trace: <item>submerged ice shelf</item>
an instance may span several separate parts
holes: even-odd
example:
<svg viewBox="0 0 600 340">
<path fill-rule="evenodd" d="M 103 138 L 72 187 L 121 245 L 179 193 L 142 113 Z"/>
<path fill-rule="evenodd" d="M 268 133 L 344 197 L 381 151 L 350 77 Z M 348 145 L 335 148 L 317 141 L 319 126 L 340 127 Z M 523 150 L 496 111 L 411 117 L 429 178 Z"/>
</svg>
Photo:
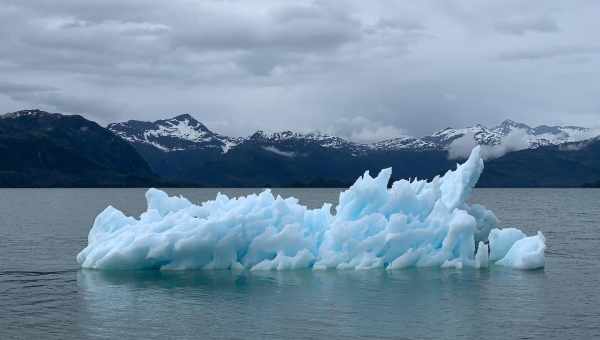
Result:
<svg viewBox="0 0 600 340">
<path fill-rule="evenodd" d="M 465 203 L 484 168 L 480 150 L 477 146 L 467 161 L 456 169 L 432 180 L 397 181 L 388 189 L 392 169 L 384 169 L 374 178 L 367 172 L 348 189 L 340 194 L 339 201 L 332 213 L 332 204 L 325 204 L 319 209 L 308 209 L 293 198 L 274 197 L 269 190 L 243 197 L 233 198 L 220 194 L 213 200 L 196 205 L 182 197 L 171 197 L 159 190 L 151 189 L 146 192 L 147 210 L 137 219 L 126 216 L 120 211 L 110 206 L 97 216 L 88 237 L 88 246 L 77 255 L 77 262 L 84 268 L 107 269 L 160 269 L 164 270 L 217 269 L 283 270 L 309 268 L 316 270 L 335 269 L 370 269 L 375 268 L 396 269 L 414 266 L 460 267 L 467 266 L 479 268 L 494 264 L 523 269 L 544 267 L 545 240 L 542 233 L 529 237 L 516 228 L 498 229 L 496 216 L 482 205 Z"/>
</svg>

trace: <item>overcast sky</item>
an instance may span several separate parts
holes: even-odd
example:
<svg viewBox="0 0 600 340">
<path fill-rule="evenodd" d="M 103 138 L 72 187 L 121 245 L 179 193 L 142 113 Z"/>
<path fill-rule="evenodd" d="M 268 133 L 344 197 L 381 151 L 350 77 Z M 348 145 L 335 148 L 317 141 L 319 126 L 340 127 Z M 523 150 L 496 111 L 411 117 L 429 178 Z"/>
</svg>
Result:
<svg viewBox="0 0 600 340">
<path fill-rule="evenodd" d="M 209 1 L 187 0 L 153 1 L 131 0 L 0 0 L 0 112 L 36 107 L 55 112 L 78 113 L 102 124 L 131 119 L 152 120 L 189 112 L 217 132 L 233 135 L 247 135 L 257 129 L 322 130 L 363 142 L 405 134 L 423 135 L 448 126 L 457 127 L 479 123 L 493 126 L 507 117 L 530 124 L 561 123 L 600 126 L 600 0 L 494 1 L 448 0 L 432 1 L 339 1 Z"/>
</svg>

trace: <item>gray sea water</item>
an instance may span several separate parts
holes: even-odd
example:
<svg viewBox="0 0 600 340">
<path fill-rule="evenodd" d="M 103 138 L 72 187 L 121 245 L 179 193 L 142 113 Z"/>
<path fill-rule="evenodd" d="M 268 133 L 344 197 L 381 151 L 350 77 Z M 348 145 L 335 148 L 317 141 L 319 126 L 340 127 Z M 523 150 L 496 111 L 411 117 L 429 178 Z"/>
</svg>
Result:
<svg viewBox="0 0 600 340">
<path fill-rule="evenodd" d="M 95 216 L 110 204 L 130 214 L 139 214 L 145 206 L 143 189 L 1 189 L 0 194 L 0 339 L 258 339 L 265 338 L 288 339 L 356 338 L 409 339 L 585 339 L 600 338 L 600 189 L 477 189 L 471 200 L 492 209 L 500 219 L 502 226 L 517 226 L 530 235 L 541 229 L 547 238 L 546 269 L 534 271 L 522 271 L 496 267 L 485 270 L 426 269 L 319 272 L 303 271 L 257 273 L 217 271 L 111 273 L 79 269 L 74 257 L 85 246 L 87 234 Z M 316 207 L 327 201 L 336 203 L 339 189 L 279 189 L 274 191 L 285 196 L 296 196 L 303 204 Z M 218 190 L 236 196 L 256 191 L 251 189 L 170 189 L 170 193 L 182 194 L 194 201 L 212 200 Z"/>
</svg>

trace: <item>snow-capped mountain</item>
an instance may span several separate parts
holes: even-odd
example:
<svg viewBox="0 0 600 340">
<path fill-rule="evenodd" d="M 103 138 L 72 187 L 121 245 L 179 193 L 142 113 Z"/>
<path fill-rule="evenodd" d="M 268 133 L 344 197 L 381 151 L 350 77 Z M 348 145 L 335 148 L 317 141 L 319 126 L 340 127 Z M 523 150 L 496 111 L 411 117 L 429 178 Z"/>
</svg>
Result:
<svg viewBox="0 0 600 340">
<path fill-rule="evenodd" d="M 319 132 L 301 133 L 287 131 L 268 133 L 260 130 L 244 140 L 247 142 L 270 146 L 289 148 L 293 148 L 295 146 L 301 147 L 312 146 L 318 146 L 325 149 L 341 150 L 343 149 L 349 151 L 354 154 L 362 153 L 369 149 L 367 145 L 352 142 L 342 138 L 325 134 Z"/>
<path fill-rule="evenodd" d="M 511 137 L 522 142 L 525 148 L 534 149 L 546 145 L 555 145 L 586 140 L 600 135 L 600 130 L 573 126 L 551 126 L 543 125 L 535 127 L 531 127 L 525 124 L 506 119 L 500 124 L 491 128 L 480 125 L 458 129 L 452 128 L 446 128 L 430 135 L 419 138 L 405 137 L 390 139 L 372 144 L 376 149 L 399 150 L 441 150 L 448 149 L 453 142 L 466 139 L 474 144 L 485 145 L 497 145 L 501 144 Z"/>
<path fill-rule="evenodd" d="M 0 115 L 0 119 L 17 119 L 26 117 L 27 118 L 39 119 L 40 118 L 57 118 L 64 117 L 64 115 L 56 113 L 51 113 L 37 109 L 30 109 L 28 110 L 23 110 L 12 112 L 7 113 Z"/>
<path fill-rule="evenodd" d="M 373 143 L 368 145 L 371 149 L 383 151 L 406 150 L 424 151 L 431 150 L 436 150 L 440 149 L 440 146 L 434 142 L 430 141 L 425 138 L 420 138 L 403 136 L 403 137 L 388 139 Z"/>
<path fill-rule="evenodd" d="M 205 149 L 220 149 L 223 153 L 240 143 L 239 139 L 220 135 L 211 131 L 204 125 L 188 114 L 182 114 L 173 118 L 151 122 L 132 120 L 125 122 L 109 124 L 107 128 L 116 134 L 132 143 L 149 144 L 163 151 L 177 151 L 200 148 Z"/>
<path fill-rule="evenodd" d="M 134 120 L 110 124 L 106 127 L 119 136 L 134 144 L 145 144 L 153 146 L 165 152 L 195 149 L 220 149 L 223 154 L 243 143 L 257 144 L 266 147 L 271 146 L 288 148 L 296 146 L 316 145 L 329 149 L 347 149 L 353 152 L 363 152 L 369 148 L 365 145 L 351 142 L 342 138 L 315 132 L 306 134 L 289 131 L 268 133 L 260 130 L 246 138 L 240 137 L 229 137 L 221 135 L 210 130 L 204 125 L 188 114 L 182 114 L 170 119 L 160 120 L 153 122 L 147 122 Z"/>
<path fill-rule="evenodd" d="M 446 128 L 427 136 L 419 137 L 402 136 L 369 144 L 356 143 L 343 138 L 316 132 L 310 133 L 302 133 L 287 131 L 268 133 L 260 130 L 247 137 L 230 137 L 221 135 L 210 130 L 204 125 L 188 114 L 182 114 L 170 119 L 148 122 L 132 120 L 108 125 L 108 129 L 123 138 L 134 144 L 147 144 L 166 152 L 196 149 L 208 149 L 219 150 L 223 154 L 243 144 L 258 145 L 269 151 L 283 155 L 293 155 L 300 148 L 315 146 L 325 149 L 344 150 L 355 156 L 374 151 L 384 152 L 395 151 L 439 151 L 448 150 L 454 142 L 462 142 L 467 145 L 474 144 L 493 146 L 502 144 L 510 140 L 518 142 L 519 147 L 514 149 L 533 149 L 546 145 L 555 145 L 586 140 L 600 135 L 600 131 L 576 126 L 550 126 L 544 125 L 533 127 L 510 120 L 505 120 L 500 124 L 491 128 L 481 125 L 463 128 Z"/>
<path fill-rule="evenodd" d="M 281 143 L 291 141 L 299 141 L 316 143 L 324 147 L 333 148 L 335 149 L 350 146 L 355 144 L 348 141 L 342 138 L 319 133 L 308 133 L 306 134 L 288 131 L 269 133 L 260 130 L 249 137 L 249 140 L 259 141 L 273 143 Z"/>
</svg>

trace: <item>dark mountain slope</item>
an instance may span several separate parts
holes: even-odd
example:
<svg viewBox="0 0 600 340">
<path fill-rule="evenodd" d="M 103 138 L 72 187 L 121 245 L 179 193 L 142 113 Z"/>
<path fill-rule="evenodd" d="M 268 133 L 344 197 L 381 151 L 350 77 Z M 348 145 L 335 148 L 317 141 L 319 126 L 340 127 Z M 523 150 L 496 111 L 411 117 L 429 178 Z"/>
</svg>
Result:
<svg viewBox="0 0 600 340">
<path fill-rule="evenodd" d="M 77 115 L 72 116 L 49 113 L 37 110 L 27 110 L 4 114 L 0 118 L 0 187 L 40 186 L 126 186 L 145 185 L 158 180 L 145 161 L 130 144 L 97 124 Z"/>
<path fill-rule="evenodd" d="M 431 178 L 452 167 L 457 162 L 448 160 L 446 152 L 440 151 L 421 152 L 405 151 L 375 151 L 357 155 L 347 149 L 332 149 L 312 144 L 297 145 L 280 143 L 277 147 L 267 144 L 246 142 L 224 154 L 210 150 L 197 149 L 165 152 L 144 144 L 134 144 L 136 148 L 146 159 L 155 171 L 170 181 L 184 181 L 203 186 L 231 186 L 235 187 L 288 186 L 333 187 L 348 186 L 367 170 L 374 174 L 378 173 L 382 168 L 394 167 L 393 178 Z"/>
<path fill-rule="evenodd" d="M 485 170 L 479 182 L 479 186 L 496 187 L 579 187 L 600 180 L 600 140 L 594 139 L 586 142 L 544 146 L 536 149 L 528 149 L 509 153 L 497 159 L 486 161 Z"/>
</svg>

